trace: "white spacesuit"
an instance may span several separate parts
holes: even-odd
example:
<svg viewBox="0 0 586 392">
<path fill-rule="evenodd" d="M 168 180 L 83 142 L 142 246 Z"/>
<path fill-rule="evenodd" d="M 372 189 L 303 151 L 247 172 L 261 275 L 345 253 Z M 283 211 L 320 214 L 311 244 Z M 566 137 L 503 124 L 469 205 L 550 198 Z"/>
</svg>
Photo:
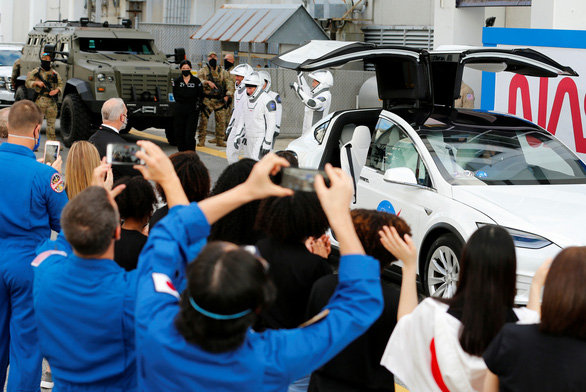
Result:
<svg viewBox="0 0 586 392">
<path fill-rule="evenodd" d="M 330 90 L 333 85 L 333 76 L 328 70 L 318 70 L 312 72 L 308 75 L 313 81 L 312 86 L 308 85 L 302 73 L 298 73 L 298 82 L 294 82 L 291 86 L 305 105 L 305 113 L 303 125 L 303 136 L 307 133 L 311 132 L 312 126 L 328 114 L 330 109 L 332 96 Z"/>
<path fill-rule="evenodd" d="M 237 162 L 239 158 L 239 154 L 242 140 L 244 136 L 244 112 L 248 98 L 244 84 L 242 80 L 253 72 L 253 68 L 247 64 L 240 64 L 233 69 L 230 73 L 236 76 L 233 111 L 226 131 L 227 137 L 226 156 L 229 164 Z"/>
<path fill-rule="evenodd" d="M 276 130 L 273 139 L 273 144 L 276 137 L 280 134 L 282 115 L 283 111 L 281 97 L 277 92 L 271 91 L 272 82 L 270 74 L 266 71 L 259 71 L 259 74 L 265 83 L 264 87 L 264 91 L 274 100 L 277 106 L 276 117 Z"/>
<path fill-rule="evenodd" d="M 242 82 L 245 86 L 248 97 L 244 114 L 244 120 L 245 134 L 243 142 L 243 155 L 248 158 L 259 160 L 265 155 L 273 149 L 273 137 L 276 130 L 276 118 L 277 104 L 263 89 L 264 82 L 258 72 L 254 72 L 244 78 Z"/>
</svg>

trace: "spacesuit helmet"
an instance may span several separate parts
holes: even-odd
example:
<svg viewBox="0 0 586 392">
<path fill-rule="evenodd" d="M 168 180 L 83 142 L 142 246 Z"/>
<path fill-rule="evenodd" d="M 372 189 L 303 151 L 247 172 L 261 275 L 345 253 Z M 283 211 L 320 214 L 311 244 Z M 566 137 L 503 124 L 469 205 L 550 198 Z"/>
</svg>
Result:
<svg viewBox="0 0 586 392">
<path fill-rule="evenodd" d="M 265 82 L 266 82 L 266 87 L 264 87 L 264 91 L 267 92 L 271 91 L 270 90 L 271 84 L 271 75 L 266 71 L 260 71 L 258 72 L 262 80 Z"/>
<path fill-rule="evenodd" d="M 253 68 L 250 65 L 246 64 L 240 64 L 236 66 L 230 71 L 230 74 L 238 76 L 246 77 L 247 76 L 253 72 Z M 238 84 L 238 82 L 235 82 L 235 88 L 239 91 L 240 91 L 245 88 L 243 83 Z"/>
<path fill-rule="evenodd" d="M 318 81 L 319 85 L 315 87 L 311 90 L 312 94 L 315 90 L 319 90 L 332 87 L 334 82 L 332 74 L 326 70 L 317 70 L 312 72 L 308 75 L 310 78 Z"/>
<path fill-rule="evenodd" d="M 252 72 L 251 74 L 245 77 L 241 83 L 247 87 L 253 86 L 257 89 L 249 96 L 249 101 L 254 102 L 263 91 L 264 80 L 261 77 L 258 72 Z"/>
</svg>

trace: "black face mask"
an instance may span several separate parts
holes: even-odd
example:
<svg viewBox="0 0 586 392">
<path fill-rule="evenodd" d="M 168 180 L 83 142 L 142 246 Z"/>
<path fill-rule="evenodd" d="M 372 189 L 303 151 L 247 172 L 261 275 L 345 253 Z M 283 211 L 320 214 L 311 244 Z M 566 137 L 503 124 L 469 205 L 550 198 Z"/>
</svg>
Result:
<svg viewBox="0 0 586 392">
<path fill-rule="evenodd" d="M 217 62 L 217 60 L 212 58 L 211 58 L 208 63 L 211 68 L 216 68 Z"/>
<path fill-rule="evenodd" d="M 191 74 L 191 70 L 183 70 L 181 71 L 183 76 L 189 76 Z"/>
<path fill-rule="evenodd" d="M 41 66 L 43 70 L 48 71 L 50 70 L 51 66 L 51 62 L 46 60 L 41 60 Z"/>
<path fill-rule="evenodd" d="M 231 68 L 231 67 L 235 64 L 225 59 L 224 62 L 224 67 L 227 69 Z"/>
</svg>

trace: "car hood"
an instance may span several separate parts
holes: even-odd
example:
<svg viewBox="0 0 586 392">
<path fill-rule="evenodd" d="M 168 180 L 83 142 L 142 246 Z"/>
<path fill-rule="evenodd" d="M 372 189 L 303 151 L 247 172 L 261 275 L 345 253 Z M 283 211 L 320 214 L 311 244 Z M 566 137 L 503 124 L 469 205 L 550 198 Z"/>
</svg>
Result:
<svg viewBox="0 0 586 392">
<path fill-rule="evenodd" d="M 6 77 L 10 77 L 12 74 L 12 67 L 10 66 L 0 66 L 0 76 Z"/>
<path fill-rule="evenodd" d="M 548 239 L 561 247 L 586 245 L 586 209 L 586 185 L 530 185 L 526 186 L 453 186 L 453 199 L 478 210 L 490 217 L 499 225 L 536 234 Z"/>
</svg>

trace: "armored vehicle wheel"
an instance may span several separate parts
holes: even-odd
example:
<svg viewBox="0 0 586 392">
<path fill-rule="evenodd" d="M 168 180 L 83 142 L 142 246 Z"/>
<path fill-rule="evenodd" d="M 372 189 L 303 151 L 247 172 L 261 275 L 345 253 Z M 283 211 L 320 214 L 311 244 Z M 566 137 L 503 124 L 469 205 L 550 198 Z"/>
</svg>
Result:
<svg viewBox="0 0 586 392">
<path fill-rule="evenodd" d="M 87 109 L 78 94 L 68 94 L 63 101 L 61 111 L 61 133 L 65 146 L 70 147 L 75 140 L 87 140 L 91 134 L 91 118 Z"/>
<path fill-rule="evenodd" d="M 16 91 L 15 94 L 14 99 L 15 97 L 15 102 L 29 98 L 27 96 L 27 90 L 25 86 L 19 86 Z"/>
</svg>

